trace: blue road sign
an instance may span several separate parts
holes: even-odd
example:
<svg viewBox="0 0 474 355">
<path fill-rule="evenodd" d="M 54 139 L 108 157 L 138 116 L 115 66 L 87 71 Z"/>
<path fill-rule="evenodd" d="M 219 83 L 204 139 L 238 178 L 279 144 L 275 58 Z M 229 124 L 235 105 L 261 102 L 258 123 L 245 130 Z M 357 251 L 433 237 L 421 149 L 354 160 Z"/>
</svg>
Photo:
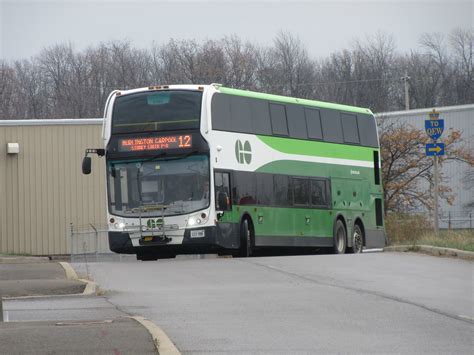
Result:
<svg viewBox="0 0 474 355">
<path fill-rule="evenodd" d="M 429 137 L 436 141 L 442 134 L 444 130 L 444 120 L 442 119 L 437 119 L 433 120 L 429 119 L 431 120 L 425 120 L 425 130 Z"/>
<path fill-rule="evenodd" d="M 443 143 L 428 143 L 430 144 L 426 144 L 426 156 L 441 156 L 445 155 L 445 144 Z"/>
</svg>

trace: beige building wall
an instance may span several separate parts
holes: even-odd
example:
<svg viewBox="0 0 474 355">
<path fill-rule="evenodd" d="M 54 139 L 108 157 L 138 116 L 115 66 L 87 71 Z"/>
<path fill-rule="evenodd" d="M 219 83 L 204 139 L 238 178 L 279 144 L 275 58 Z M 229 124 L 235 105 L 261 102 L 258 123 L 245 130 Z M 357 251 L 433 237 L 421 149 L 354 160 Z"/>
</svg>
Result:
<svg viewBox="0 0 474 355">
<path fill-rule="evenodd" d="M 101 120 L 30 120 L 0 121 L 0 253 L 17 254 L 48 255 L 69 254 L 69 237 L 70 223 L 79 228 L 90 228 L 89 223 L 103 228 L 106 223 L 106 210 L 105 169 L 104 158 L 92 157 L 92 175 L 83 175 L 81 169 L 82 159 L 86 148 L 102 148 L 101 131 Z M 19 143 L 19 154 L 7 154 L 7 143 Z"/>
</svg>

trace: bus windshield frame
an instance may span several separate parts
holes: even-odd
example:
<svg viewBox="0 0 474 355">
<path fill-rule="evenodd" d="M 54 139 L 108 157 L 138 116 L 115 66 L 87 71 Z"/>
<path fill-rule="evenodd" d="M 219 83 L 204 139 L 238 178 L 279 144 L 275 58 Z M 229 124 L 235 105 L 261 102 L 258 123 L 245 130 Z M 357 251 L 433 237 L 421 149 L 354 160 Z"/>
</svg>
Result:
<svg viewBox="0 0 474 355">
<path fill-rule="evenodd" d="M 209 155 L 204 153 L 161 159 L 108 160 L 107 164 L 108 204 L 109 213 L 113 215 L 130 218 L 184 215 L 209 208 L 210 202 L 210 168 Z M 166 206 L 165 212 L 153 210 L 153 206 Z M 147 207 L 151 207 L 147 213 Z"/>
</svg>

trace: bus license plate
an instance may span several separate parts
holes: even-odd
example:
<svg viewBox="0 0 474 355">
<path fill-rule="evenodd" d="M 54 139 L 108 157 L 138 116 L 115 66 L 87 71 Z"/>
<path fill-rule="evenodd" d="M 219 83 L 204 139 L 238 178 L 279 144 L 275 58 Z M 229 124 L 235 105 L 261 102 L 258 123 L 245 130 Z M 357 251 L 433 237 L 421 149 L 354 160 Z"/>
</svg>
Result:
<svg viewBox="0 0 474 355">
<path fill-rule="evenodd" d="M 190 234 L 190 238 L 201 238 L 205 237 L 205 231 L 203 230 L 192 230 Z"/>
</svg>

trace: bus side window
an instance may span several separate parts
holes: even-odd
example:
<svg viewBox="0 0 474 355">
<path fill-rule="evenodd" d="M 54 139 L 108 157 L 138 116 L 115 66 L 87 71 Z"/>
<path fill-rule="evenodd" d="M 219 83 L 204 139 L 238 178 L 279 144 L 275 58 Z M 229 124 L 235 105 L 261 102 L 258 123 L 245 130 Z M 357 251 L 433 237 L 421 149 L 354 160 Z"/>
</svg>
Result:
<svg viewBox="0 0 474 355">
<path fill-rule="evenodd" d="M 215 186 L 216 210 L 223 211 L 231 210 L 231 206 L 230 183 L 229 173 L 215 172 L 214 178 L 215 182 Z"/>
<path fill-rule="evenodd" d="M 310 180 L 305 178 L 293 178 L 294 201 L 294 205 L 309 205 L 310 203 Z"/>
</svg>

